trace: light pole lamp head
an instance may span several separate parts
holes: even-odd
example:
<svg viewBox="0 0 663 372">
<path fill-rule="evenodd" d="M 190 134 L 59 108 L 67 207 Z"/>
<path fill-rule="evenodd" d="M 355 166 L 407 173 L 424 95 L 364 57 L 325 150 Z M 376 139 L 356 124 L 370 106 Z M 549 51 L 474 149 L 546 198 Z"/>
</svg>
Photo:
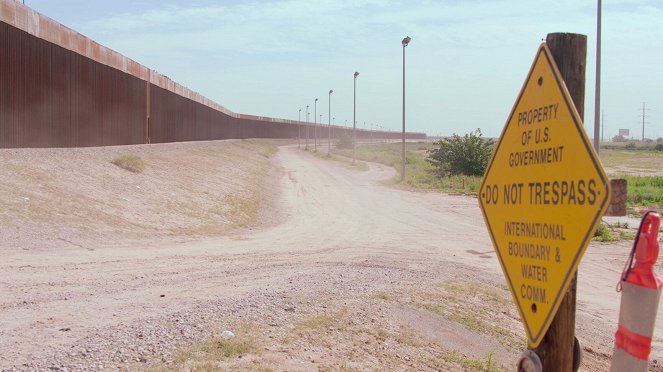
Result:
<svg viewBox="0 0 663 372">
<path fill-rule="evenodd" d="M 406 36 L 402 41 L 402 45 L 403 47 L 407 47 L 411 40 L 412 39 L 408 36 Z"/>
<path fill-rule="evenodd" d="M 315 98 L 315 102 L 317 103 L 318 99 L 319 98 Z"/>
<path fill-rule="evenodd" d="M 358 76 L 360 74 L 358 73 L 360 72 L 355 72 L 354 75 L 355 80 Z"/>
<path fill-rule="evenodd" d="M 334 91 L 330 89 L 329 91 L 329 95 L 331 95 L 333 92 Z"/>
</svg>

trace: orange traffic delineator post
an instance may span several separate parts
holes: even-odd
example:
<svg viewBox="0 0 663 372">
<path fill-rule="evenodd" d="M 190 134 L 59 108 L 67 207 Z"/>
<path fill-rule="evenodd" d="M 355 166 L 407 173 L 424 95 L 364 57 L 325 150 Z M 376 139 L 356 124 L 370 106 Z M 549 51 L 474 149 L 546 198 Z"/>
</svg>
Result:
<svg viewBox="0 0 663 372">
<path fill-rule="evenodd" d="M 663 280 L 656 276 L 653 269 L 659 254 L 658 234 L 660 223 L 660 217 L 657 213 L 649 211 L 643 218 L 630 255 L 618 286 L 618 291 L 622 290 L 622 296 L 618 329 L 615 335 L 615 348 L 612 361 L 611 371 L 647 371 L 653 333 Z"/>
</svg>

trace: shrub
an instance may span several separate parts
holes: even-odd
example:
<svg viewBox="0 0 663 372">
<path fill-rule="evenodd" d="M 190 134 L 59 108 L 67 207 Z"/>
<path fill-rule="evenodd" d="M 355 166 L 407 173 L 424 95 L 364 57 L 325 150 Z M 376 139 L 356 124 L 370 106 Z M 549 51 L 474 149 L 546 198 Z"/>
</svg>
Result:
<svg viewBox="0 0 663 372">
<path fill-rule="evenodd" d="M 608 242 L 616 240 L 616 239 L 609 227 L 606 223 L 601 222 L 598 227 L 594 234 L 594 240 L 600 241 L 603 242 Z"/>
<path fill-rule="evenodd" d="M 137 173 L 141 173 L 144 169 L 144 164 L 143 160 L 139 156 L 132 154 L 122 154 L 124 155 L 119 155 L 114 158 L 111 162 L 113 164 L 129 171 Z"/>
<path fill-rule="evenodd" d="M 485 140 L 481 138 L 482 134 L 480 128 L 461 137 L 455 133 L 451 138 L 445 138 L 439 141 L 433 143 L 440 147 L 428 151 L 428 160 L 434 167 L 436 174 L 441 177 L 449 175 L 483 176 L 491 155 L 494 143 L 492 139 Z"/>
<path fill-rule="evenodd" d="M 625 145 L 625 149 L 631 150 L 635 150 L 636 148 L 636 144 L 633 142 L 629 142 L 629 143 Z"/>
<path fill-rule="evenodd" d="M 614 136 L 612 139 L 613 142 L 626 142 L 627 140 L 624 136 L 620 135 L 616 135 L 618 136 Z"/>
<path fill-rule="evenodd" d="M 657 151 L 663 151 L 663 143 L 660 143 L 658 144 L 653 148 Z"/>
</svg>

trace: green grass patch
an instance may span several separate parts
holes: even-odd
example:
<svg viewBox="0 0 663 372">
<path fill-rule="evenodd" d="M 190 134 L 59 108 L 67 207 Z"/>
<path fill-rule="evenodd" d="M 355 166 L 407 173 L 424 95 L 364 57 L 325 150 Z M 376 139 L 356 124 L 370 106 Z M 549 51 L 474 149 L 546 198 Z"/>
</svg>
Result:
<svg viewBox="0 0 663 372">
<path fill-rule="evenodd" d="M 484 303 L 492 304 L 498 306 L 510 306 L 512 303 L 510 299 L 494 288 L 485 286 L 475 282 L 466 282 L 464 283 L 451 281 L 440 284 L 440 287 L 444 289 L 452 298 L 454 301 L 459 302 L 467 298 L 469 292 L 472 296 L 477 298 Z"/>
<path fill-rule="evenodd" d="M 381 342 L 385 342 L 389 340 L 392 340 L 402 345 L 408 345 L 406 346 L 417 347 L 422 345 L 418 340 L 419 338 L 411 327 L 401 325 L 397 331 L 393 332 L 388 331 L 381 327 L 377 327 L 372 329 L 366 328 L 362 329 L 361 332 L 369 334 L 373 336 L 377 340 Z"/>
<path fill-rule="evenodd" d="M 135 173 L 139 173 L 143 172 L 144 168 L 144 162 L 142 158 L 137 155 L 133 154 L 123 154 L 115 157 L 111 162 L 113 164 L 119 167 L 124 169 Z"/>
<path fill-rule="evenodd" d="M 330 160 L 338 162 L 348 168 L 361 171 L 367 171 L 371 168 L 364 162 L 360 161 L 356 161 L 355 164 L 352 164 L 352 159 L 344 156 L 338 156 L 333 153 L 329 154 L 329 155 L 325 152 L 311 152 L 315 157 L 320 158 L 326 160 Z M 350 158 L 352 155 L 350 152 Z"/>
<path fill-rule="evenodd" d="M 663 152 L 652 150 L 630 150 L 623 148 L 609 149 L 601 149 L 599 156 L 603 166 L 607 168 L 626 168 L 634 170 L 647 171 L 663 171 Z"/>
<path fill-rule="evenodd" d="M 456 351 L 451 351 L 443 357 L 446 361 L 461 365 L 464 369 L 472 371 L 491 372 L 498 372 L 502 370 L 497 364 L 494 358 L 494 352 L 489 352 L 484 359 L 479 359 L 466 356 Z"/>
<path fill-rule="evenodd" d="M 512 350 L 518 350 L 525 347 L 525 340 L 518 334 L 514 332 L 513 319 L 503 313 L 502 309 L 512 307 L 513 303 L 501 292 L 494 288 L 488 287 L 476 282 L 459 282 L 453 281 L 439 284 L 427 291 L 423 291 L 414 295 L 412 305 L 415 307 L 427 310 L 444 318 L 462 325 L 467 329 L 474 332 L 486 335 Z"/>
<path fill-rule="evenodd" d="M 174 365 L 167 368 L 159 368 L 154 366 L 149 369 L 155 371 L 164 370 L 184 370 L 207 371 L 216 371 L 222 369 L 223 363 L 233 361 L 240 357 L 251 355 L 258 355 L 262 353 L 264 341 L 258 337 L 259 331 L 253 324 L 244 323 L 237 329 L 233 338 L 214 337 L 201 342 L 194 343 L 177 351 L 174 356 Z"/>
<path fill-rule="evenodd" d="M 633 240 L 635 237 L 635 232 L 628 229 L 628 224 L 624 223 L 617 223 L 613 225 L 610 225 L 604 222 L 600 222 L 600 223 L 596 231 L 595 231 L 593 240 L 603 242 L 607 242 L 623 240 Z"/>
<path fill-rule="evenodd" d="M 402 143 L 366 144 L 358 145 L 356 149 L 356 158 L 365 161 L 378 163 L 393 167 L 399 173 L 392 181 L 396 183 L 402 183 L 411 187 L 424 190 L 441 191 L 455 193 L 476 193 L 481 181 L 480 177 L 458 176 L 441 178 L 435 175 L 433 165 L 427 161 L 427 151 L 435 147 L 431 142 L 406 142 L 406 154 L 405 181 L 401 182 L 402 174 Z M 332 153 L 352 158 L 352 149 L 334 149 Z"/>
<path fill-rule="evenodd" d="M 339 318 L 336 315 L 322 314 L 307 319 L 298 324 L 301 328 L 315 330 L 326 330 L 335 325 L 339 322 Z"/>
<path fill-rule="evenodd" d="M 630 206 L 651 206 L 658 207 L 663 206 L 663 177 L 659 176 L 623 176 L 627 181 L 627 204 Z"/>
</svg>

